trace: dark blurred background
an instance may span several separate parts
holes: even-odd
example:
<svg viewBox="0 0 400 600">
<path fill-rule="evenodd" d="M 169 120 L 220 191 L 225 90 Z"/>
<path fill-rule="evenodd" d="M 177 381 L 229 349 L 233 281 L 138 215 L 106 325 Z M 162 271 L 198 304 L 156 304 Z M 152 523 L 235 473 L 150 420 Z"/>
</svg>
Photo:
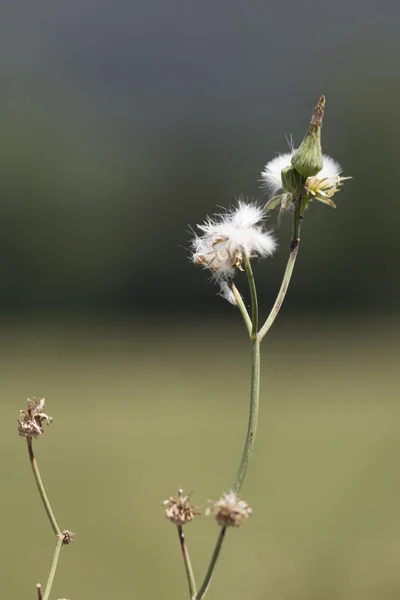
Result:
<svg viewBox="0 0 400 600">
<path fill-rule="evenodd" d="M 1 3 L 0 120 L 2 135 L 0 164 L 2 287 L 1 303 L 5 310 L 27 311 L 42 310 L 141 310 L 169 312 L 227 311 L 200 273 L 187 262 L 188 225 L 200 222 L 219 205 L 227 207 L 237 195 L 262 197 L 258 181 L 262 167 L 276 152 L 287 151 L 286 135 L 302 140 L 314 105 L 322 92 L 328 97 L 322 148 L 342 164 L 345 174 L 354 176 L 337 198 L 337 212 L 316 205 L 307 215 L 300 260 L 292 287 L 297 299 L 285 309 L 342 310 L 383 311 L 398 305 L 399 277 L 392 261 L 397 250 L 396 220 L 392 212 L 397 201 L 398 63 L 398 4 L 387 2 L 300 2 L 280 3 L 223 1 L 79 2 L 18 1 Z M 287 255 L 289 224 L 279 231 L 281 250 L 277 258 L 263 266 L 268 271 L 262 291 L 272 298 Z"/>
<path fill-rule="evenodd" d="M 336 197 L 337 211 L 315 202 L 306 214 L 298 262 L 285 305 L 263 349 L 262 419 L 253 462 L 242 494 L 254 507 L 254 517 L 244 530 L 231 532 L 209 598 L 297 600 L 393 600 L 400 595 L 398 503 L 399 495 L 398 318 L 399 286 L 397 225 L 399 100 L 399 4 L 390 1 L 282 2 L 223 0 L 81 1 L 15 0 L 0 3 L 0 235 L 2 404 L 8 421 L 0 442 L 3 486 L 0 508 L 3 518 L 2 595 L 17 598 L 35 597 L 35 583 L 45 581 L 53 546 L 51 531 L 34 487 L 24 444 L 10 424 L 29 395 L 46 396 L 54 424 L 36 446 L 43 477 L 61 525 L 77 532 L 77 543 L 63 552 L 52 598 L 185 598 L 187 593 L 175 530 L 163 517 L 159 502 L 183 486 L 201 506 L 230 487 L 240 455 L 247 422 L 249 348 L 239 314 L 220 297 L 205 273 L 188 262 L 189 229 L 221 206 L 228 207 L 238 195 L 265 199 L 259 183 L 261 170 L 274 153 L 287 151 L 287 136 L 301 141 L 319 95 L 327 95 L 322 148 L 342 165 L 344 174 L 353 177 Z M 277 230 L 275 214 L 268 223 L 279 239 L 278 255 L 255 266 L 263 316 L 273 301 L 285 266 L 290 236 L 289 218 Z M 187 530 L 199 580 L 204 570 L 216 533 L 213 520 L 200 519 Z"/>
</svg>

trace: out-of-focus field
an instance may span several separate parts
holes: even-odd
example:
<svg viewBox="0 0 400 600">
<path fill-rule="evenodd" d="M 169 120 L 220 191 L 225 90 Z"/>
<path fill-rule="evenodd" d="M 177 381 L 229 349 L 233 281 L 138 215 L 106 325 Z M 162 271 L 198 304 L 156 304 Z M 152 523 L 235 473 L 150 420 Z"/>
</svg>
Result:
<svg viewBox="0 0 400 600">
<path fill-rule="evenodd" d="M 51 598 L 97 600 L 123 598 L 173 600 L 188 597 L 175 529 L 165 520 L 160 502 L 181 487 L 193 493 L 193 502 L 200 505 L 230 489 L 241 454 L 247 423 L 250 347 L 239 319 L 231 327 L 149 322 L 124 326 L 64 325 L 58 328 L 49 324 L 1 329 L 2 399 L 1 474 L 2 598 L 35 598 L 35 584 L 46 580 L 54 541 L 31 474 L 24 440 L 16 434 L 15 419 L 27 396 L 45 396 L 54 422 L 35 444 L 39 465 L 60 526 L 76 532 L 76 543 L 63 550 Z M 261 416 L 255 452 L 242 495 L 253 506 L 254 516 L 242 530 L 230 531 L 208 597 L 220 600 L 397 600 L 400 596 L 400 475 L 399 471 L 400 433 L 398 328 L 397 324 L 322 322 L 309 328 L 280 318 L 263 348 Z M 218 530 L 213 519 L 201 517 L 185 529 L 198 580 L 203 573 Z"/>
</svg>

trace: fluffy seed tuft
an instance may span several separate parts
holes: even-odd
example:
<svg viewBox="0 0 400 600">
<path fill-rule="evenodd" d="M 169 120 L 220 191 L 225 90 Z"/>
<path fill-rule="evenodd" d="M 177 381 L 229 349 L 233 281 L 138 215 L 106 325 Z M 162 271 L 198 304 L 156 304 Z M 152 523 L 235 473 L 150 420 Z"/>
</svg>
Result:
<svg viewBox="0 0 400 600">
<path fill-rule="evenodd" d="M 197 226 L 202 232 L 202 236 L 194 235 L 191 242 L 192 252 L 191 261 L 211 271 L 212 277 L 221 287 L 221 294 L 232 303 L 236 304 L 229 285 L 230 280 L 234 277 L 236 270 L 242 270 L 245 256 L 248 260 L 256 256 L 265 257 L 270 255 L 276 250 L 276 243 L 271 234 L 264 229 L 263 224 L 265 217 L 264 209 L 253 203 L 247 203 L 239 199 L 237 206 L 226 212 L 207 219 L 203 224 Z"/>
<path fill-rule="evenodd" d="M 206 515 L 214 514 L 216 520 L 220 526 L 227 527 L 239 527 L 245 523 L 250 518 L 252 511 L 247 502 L 239 499 L 235 493 L 232 491 L 229 493 L 224 493 L 223 496 L 216 501 L 211 502 L 212 506 L 206 510 Z"/>
</svg>

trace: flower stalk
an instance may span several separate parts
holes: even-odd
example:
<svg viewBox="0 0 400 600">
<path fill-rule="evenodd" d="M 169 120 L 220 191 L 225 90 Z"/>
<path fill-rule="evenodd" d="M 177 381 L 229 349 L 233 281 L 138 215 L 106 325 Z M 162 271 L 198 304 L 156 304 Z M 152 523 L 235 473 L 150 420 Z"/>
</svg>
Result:
<svg viewBox="0 0 400 600">
<path fill-rule="evenodd" d="M 255 281 L 250 261 L 248 257 L 244 255 L 244 264 L 248 280 L 249 287 L 251 299 L 252 312 L 251 323 L 252 321 L 251 334 L 251 338 L 253 339 L 257 336 L 258 322 L 258 300 L 256 288 Z"/>
<path fill-rule="evenodd" d="M 48 600 L 50 595 L 55 575 L 62 546 L 72 543 L 73 534 L 67 530 L 61 531 L 59 527 L 45 490 L 33 449 L 33 439 L 43 435 L 44 431 L 44 424 L 49 425 L 53 419 L 44 412 L 45 404 L 45 399 L 38 400 L 34 398 L 28 401 L 28 406 L 27 410 L 21 410 L 17 428 L 19 435 L 26 438 L 29 458 L 35 481 L 44 507 L 51 526 L 56 537 L 56 544 L 46 585 L 43 594 L 41 584 L 36 585 L 38 600 Z"/>
<path fill-rule="evenodd" d="M 189 591 L 189 596 L 191 600 L 196 594 L 196 586 L 194 574 L 192 566 L 188 549 L 186 545 L 185 540 L 184 534 L 182 526 L 177 526 L 177 528 L 181 550 L 185 568 L 186 575 L 188 583 Z"/>
<path fill-rule="evenodd" d="M 234 283 L 232 283 L 232 292 L 234 296 L 236 304 L 238 307 L 247 329 L 250 337 L 251 337 L 252 333 L 252 321 L 245 305 L 242 297 L 240 293 Z"/>
<path fill-rule="evenodd" d="M 238 499 L 236 493 L 240 492 L 247 473 L 254 446 L 258 422 L 260 387 L 260 353 L 261 343 L 275 321 L 285 298 L 295 266 L 299 248 L 302 220 L 306 209 L 313 199 L 335 208 L 332 196 L 339 191 L 340 185 L 348 177 L 341 177 L 341 166 L 328 156 L 322 154 L 321 141 L 321 131 L 326 97 L 322 96 L 314 110 L 309 128 L 299 148 L 283 155 L 277 156 L 267 164 L 262 174 L 262 179 L 272 196 L 260 214 L 255 203 L 246 205 L 241 199 L 236 209 L 212 219 L 198 226 L 204 235 L 194 236 L 192 261 L 212 271 L 212 279 L 220 285 L 222 295 L 239 309 L 251 339 L 252 347 L 250 400 L 247 432 L 242 457 L 231 492 L 214 504 L 214 509 L 217 505 L 220 510 L 216 519 L 221 527 L 202 583 L 193 600 L 202 600 L 208 590 L 225 537 L 228 526 L 238 526 L 251 515 L 251 510 L 247 503 Z M 264 229 L 265 212 L 280 206 L 278 222 L 282 213 L 291 212 L 293 216 L 293 230 L 289 256 L 281 284 L 273 306 L 263 326 L 259 329 L 258 301 L 256 287 L 250 260 L 255 257 L 263 258 L 275 251 L 275 242 Z M 246 272 L 251 298 L 251 317 L 242 297 L 232 280 L 238 270 Z"/>
<path fill-rule="evenodd" d="M 258 301 L 254 278 L 249 259 L 245 258 L 244 262 L 251 296 L 252 310 L 251 328 L 248 328 L 252 343 L 251 384 L 249 418 L 246 439 L 242 457 L 235 479 L 232 489 L 235 493 L 240 491 L 247 472 L 254 445 L 258 420 L 259 402 L 260 380 L 260 341 L 257 336 L 258 318 Z M 219 533 L 204 579 L 194 600 L 201 600 L 205 595 L 208 589 L 226 534 L 226 526 L 222 526 Z M 246 324 L 248 315 L 246 308 L 244 319 Z"/>
<path fill-rule="evenodd" d="M 35 456 L 33 450 L 33 437 L 27 437 L 27 444 L 29 457 L 33 473 L 41 499 L 50 523 L 53 530 L 56 536 L 62 538 L 62 534 L 55 517 L 53 512 L 49 501 L 41 478 L 40 473 Z"/>
<path fill-rule="evenodd" d="M 193 600 L 201 600 L 207 593 L 218 558 L 225 538 L 227 527 L 221 527 L 208 567 L 203 581 L 198 591 Z"/>
<path fill-rule="evenodd" d="M 61 533 L 61 537 L 57 538 L 57 540 L 52 560 L 49 574 L 45 589 L 43 596 L 43 600 L 48 600 L 49 598 L 53 583 L 57 567 L 62 545 L 63 545 L 63 536 Z"/>
<path fill-rule="evenodd" d="M 244 448 L 241 461 L 232 488 L 233 492 L 240 492 L 246 475 L 252 454 L 255 440 L 258 421 L 259 405 L 260 383 L 260 342 L 258 336 L 252 339 L 251 383 L 251 387 L 248 426 Z"/>
</svg>

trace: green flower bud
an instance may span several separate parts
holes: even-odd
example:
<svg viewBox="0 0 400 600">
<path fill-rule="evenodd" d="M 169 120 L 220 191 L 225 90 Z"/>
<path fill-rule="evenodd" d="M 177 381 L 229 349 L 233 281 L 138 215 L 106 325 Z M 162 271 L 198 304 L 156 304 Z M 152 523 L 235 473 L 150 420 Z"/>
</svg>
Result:
<svg viewBox="0 0 400 600">
<path fill-rule="evenodd" d="M 304 180 L 297 170 L 291 166 L 286 166 L 281 172 L 282 187 L 284 191 L 292 194 L 296 196 L 301 193 L 304 183 L 303 185 Z"/>
<path fill-rule="evenodd" d="M 291 162 L 292 165 L 297 171 L 301 175 L 306 178 L 317 175 L 323 166 L 323 161 L 321 143 L 321 135 L 322 121 L 324 113 L 325 101 L 325 97 L 322 96 L 314 110 L 309 128 L 300 146 L 293 156 Z"/>
</svg>

